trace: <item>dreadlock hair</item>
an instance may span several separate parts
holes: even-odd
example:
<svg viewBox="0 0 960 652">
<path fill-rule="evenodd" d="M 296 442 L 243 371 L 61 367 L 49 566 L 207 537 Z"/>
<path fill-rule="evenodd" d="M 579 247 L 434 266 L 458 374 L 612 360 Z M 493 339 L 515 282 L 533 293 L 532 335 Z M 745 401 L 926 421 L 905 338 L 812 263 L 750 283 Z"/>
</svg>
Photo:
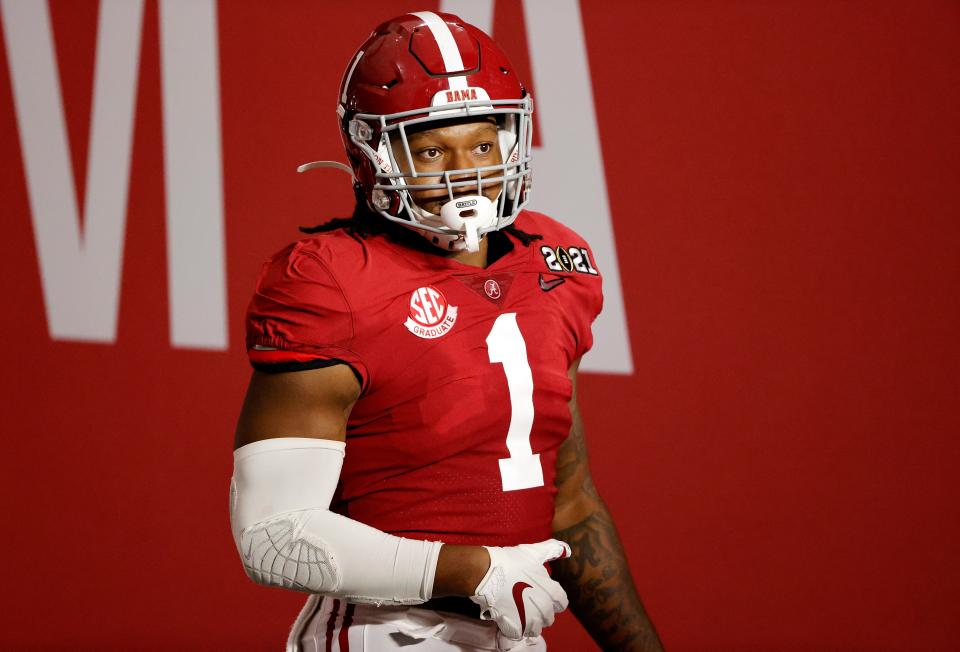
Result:
<svg viewBox="0 0 960 652">
<path fill-rule="evenodd" d="M 359 186 L 355 186 L 355 194 L 357 194 L 357 201 L 353 213 L 350 217 L 344 217 L 334 218 L 326 222 L 310 227 L 300 226 L 299 231 L 308 234 L 312 234 L 344 229 L 349 233 L 362 239 L 374 235 L 390 232 L 391 222 L 372 212 L 367 206 Z M 528 246 L 534 241 L 543 239 L 543 235 L 525 232 L 512 224 L 499 230 L 515 238 L 524 246 Z M 406 228 L 401 231 L 408 233 Z"/>
<path fill-rule="evenodd" d="M 543 239 L 543 235 L 539 234 L 529 233 L 522 230 L 511 224 L 501 230 L 516 238 L 523 246 L 527 247 L 534 241 Z"/>
<path fill-rule="evenodd" d="M 358 203 L 355 207 L 353 213 L 350 217 L 339 217 L 311 227 L 300 226 L 299 231 L 308 234 L 312 234 L 344 229 L 352 235 L 362 238 L 384 232 L 386 230 L 382 222 L 387 221 L 372 215 L 365 205 Z"/>
</svg>

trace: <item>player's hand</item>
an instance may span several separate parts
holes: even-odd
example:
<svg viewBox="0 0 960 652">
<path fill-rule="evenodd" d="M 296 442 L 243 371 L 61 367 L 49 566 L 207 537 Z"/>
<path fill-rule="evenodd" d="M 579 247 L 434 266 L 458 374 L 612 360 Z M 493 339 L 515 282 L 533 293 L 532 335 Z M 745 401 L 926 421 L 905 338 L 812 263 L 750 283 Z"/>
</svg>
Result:
<svg viewBox="0 0 960 652">
<path fill-rule="evenodd" d="M 551 538 L 543 542 L 507 547 L 484 547 L 489 551 L 490 561 L 489 569 L 470 599 L 481 607 L 481 619 L 494 620 L 503 636 L 513 641 L 539 636 L 543 628 L 552 625 L 556 614 L 567 608 L 568 598 L 562 586 L 549 576 L 545 563 L 571 555 L 571 548 L 565 543 Z"/>
</svg>

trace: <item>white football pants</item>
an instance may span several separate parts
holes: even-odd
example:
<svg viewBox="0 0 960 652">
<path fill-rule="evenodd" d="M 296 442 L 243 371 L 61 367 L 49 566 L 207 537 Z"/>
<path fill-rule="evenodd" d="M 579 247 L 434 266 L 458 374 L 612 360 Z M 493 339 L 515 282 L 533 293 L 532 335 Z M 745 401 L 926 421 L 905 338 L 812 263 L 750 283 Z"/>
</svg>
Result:
<svg viewBox="0 0 960 652">
<path fill-rule="evenodd" d="M 404 650 L 408 652 L 465 652 L 497 650 L 497 629 L 495 623 L 448 613 L 410 607 L 376 607 L 371 605 L 349 604 L 334 598 L 314 595 L 309 598 L 292 629 L 287 646 L 287 652 L 379 652 L 383 650 Z M 545 652 L 547 648 L 543 636 L 514 643 L 513 652 Z"/>
</svg>

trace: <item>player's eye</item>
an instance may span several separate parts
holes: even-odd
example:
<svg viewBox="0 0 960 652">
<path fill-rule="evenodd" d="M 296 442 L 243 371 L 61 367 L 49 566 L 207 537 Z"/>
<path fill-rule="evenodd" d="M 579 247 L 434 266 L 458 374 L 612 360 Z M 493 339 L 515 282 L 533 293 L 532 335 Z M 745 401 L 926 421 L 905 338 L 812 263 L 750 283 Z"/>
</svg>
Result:
<svg viewBox="0 0 960 652">
<path fill-rule="evenodd" d="M 493 149 L 493 143 L 487 142 L 478 145 L 475 149 L 480 154 L 489 154 Z"/>
<path fill-rule="evenodd" d="M 418 153 L 418 156 L 424 159 L 429 160 L 434 160 L 440 157 L 441 153 L 440 149 L 435 147 L 431 147 L 420 150 Z"/>
</svg>

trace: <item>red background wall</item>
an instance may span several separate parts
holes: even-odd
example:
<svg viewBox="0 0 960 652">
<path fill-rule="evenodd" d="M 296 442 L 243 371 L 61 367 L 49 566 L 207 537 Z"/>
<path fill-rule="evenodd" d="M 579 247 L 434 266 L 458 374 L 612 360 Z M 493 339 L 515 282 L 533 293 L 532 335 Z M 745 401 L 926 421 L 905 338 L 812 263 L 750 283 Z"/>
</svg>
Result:
<svg viewBox="0 0 960 652">
<path fill-rule="evenodd" d="M 581 391 L 596 480 L 619 524 L 639 588 L 669 650 L 949 650 L 960 637 L 960 521 L 957 517 L 960 416 L 960 306 L 960 4 L 953 2 L 594 2 L 581 3 L 636 371 L 632 376 L 583 375 Z M 168 332 L 157 5 L 146 3 L 118 337 L 112 346 L 54 341 L 48 335 L 5 51 L 0 48 L 0 190 L 4 212 L 0 278 L 3 306 L 3 454 L 0 458 L 4 590 L 0 599 L 2 649 L 279 649 L 301 597 L 252 585 L 241 570 L 229 532 L 226 504 L 233 425 L 248 375 L 242 344 L 242 315 L 260 260 L 298 235 L 295 228 L 350 209 L 350 191 L 335 173 L 300 179 L 292 171 L 299 162 L 338 155 L 333 90 L 350 55 L 375 22 L 400 12 L 437 6 L 404 1 L 351 4 L 223 2 L 219 15 L 230 349 L 219 354 L 170 348 Z M 76 179 L 85 179 L 97 4 L 56 1 L 52 15 Z M 496 32 L 515 59 L 526 58 L 517 0 L 499 0 Z M 552 651 L 585 650 L 587 638 L 567 615 L 549 632 Z"/>
</svg>

